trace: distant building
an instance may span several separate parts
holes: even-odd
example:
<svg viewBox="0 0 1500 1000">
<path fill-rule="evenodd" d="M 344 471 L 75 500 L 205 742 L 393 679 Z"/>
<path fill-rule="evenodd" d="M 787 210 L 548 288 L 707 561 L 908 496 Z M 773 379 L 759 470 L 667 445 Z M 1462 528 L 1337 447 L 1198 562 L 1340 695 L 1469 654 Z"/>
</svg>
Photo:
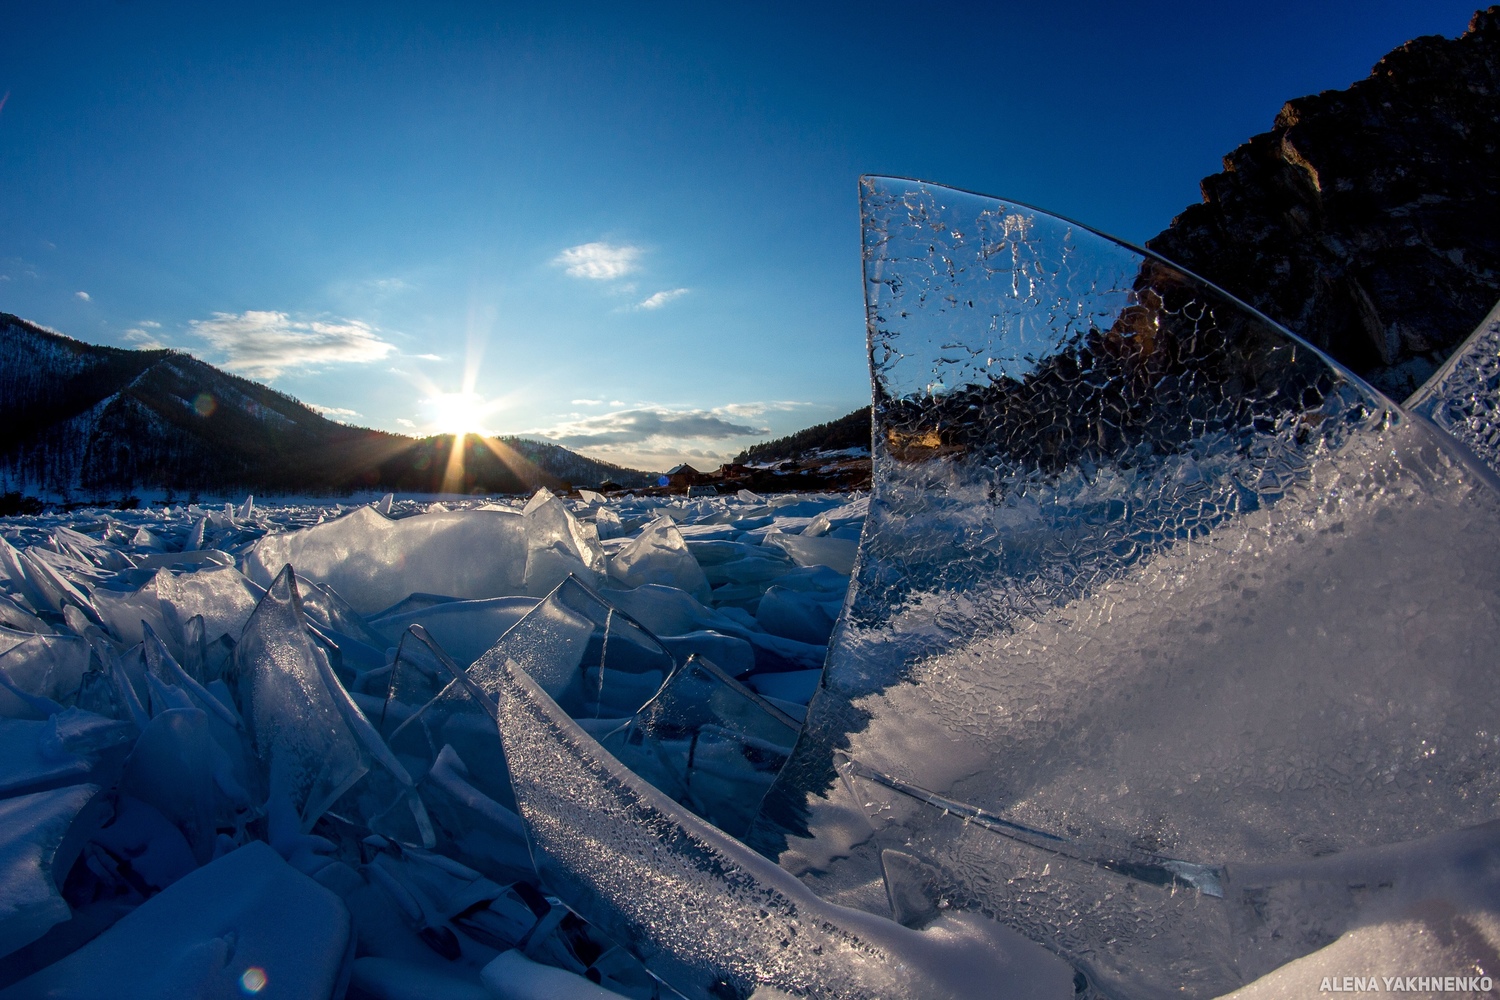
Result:
<svg viewBox="0 0 1500 1000">
<path fill-rule="evenodd" d="M 703 474 L 688 464 L 681 464 L 665 472 L 668 489 L 686 489 L 701 482 L 705 478 Z"/>
<path fill-rule="evenodd" d="M 723 479 L 738 478 L 748 475 L 750 471 L 746 465 L 739 463 L 727 463 L 720 466 L 716 474 L 717 478 Z"/>
</svg>

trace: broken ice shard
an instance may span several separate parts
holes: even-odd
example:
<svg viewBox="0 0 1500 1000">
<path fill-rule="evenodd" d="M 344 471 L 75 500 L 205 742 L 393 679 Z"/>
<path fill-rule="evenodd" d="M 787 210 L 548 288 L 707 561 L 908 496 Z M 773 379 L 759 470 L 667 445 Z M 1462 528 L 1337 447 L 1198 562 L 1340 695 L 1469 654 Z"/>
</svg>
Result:
<svg viewBox="0 0 1500 1000">
<path fill-rule="evenodd" d="M 88 778 L 94 763 L 83 755 L 69 749 L 56 739 L 57 728 L 52 721 L 0 718 L 0 799 L 40 791 L 64 785 L 80 783 Z"/>
<path fill-rule="evenodd" d="M 267 782 L 272 808 L 284 803 L 296 812 L 301 833 L 309 833 L 317 819 L 332 808 L 345 818 L 402 841 L 432 846 L 431 827 L 409 776 L 336 679 L 325 655 L 305 630 L 294 574 L 289 566 L 279 573 L 247 624 L 233 655 L 238 702 Z"/>
<path fill-rule="evenodd" d="M 546 489 L 539 489 L 523 509 L 522 516 L 526 534 L 527 551 L 523 587 L 525 593 L 541 596 L 570 574 L 576 575 L 596 584 L 605 574 L 605 559 L 596 528 L 575 518 L 565 505 Z"/>
<path fill-rule="evenodd" d="M 1500 475 L 1500 304 L 1498 304 L 1436 373 L 1406 401 L 1405 408 L 1429 419 L 1469 447 L 1491 469 Z"/>
<path fill-rule="evenodd" d="M 254 841 L 185 876 L 80 949 L 4 991 L 7 1000 L 65 996 L 89 1000 L 126 996 L 228 998 L 254 995 L 265 988 L 267 996 L 323 998 L 341 994 L 354 948 L 349 912 L 337 896 L 288 865 L 266 844 Z"/>
<path fill-rule="evenodd" d="M 743 833 L 770 782 L 785 761 L 797 736 L 798 722 L 689 648 L 718 646 L 733 654 L 743 641 L 700 631 L 684 638 L 662 640 L 571 576 L 493 643 L 489 653 L 464 672 L 445 656 L 418 624 L 411 627 L 394 666 L 382 731 L 399 724 L 388 738 L 401 759 L 424 773 L 447 742 L 472 769 L 481 761 L 447 731 L 449 717 L 460 705 L 472 712 L 471 686 L 492 696 L 497 683 L 489 665 L 496 657 L 519 663 L 579 725 L 604 742 L 611 752 L 666 794 L 732 834 Z"/>
<path fill-rule="evenodd" d="M 366 616 L 393 605 L 412 592 L 434 592 L 457 598 L 478 599 L 526 594 L 541 597 L 570 572 L 593 580 L 603 576 L 604 558 L 594 527 L 580 523 L 556 498 L 541 490 L 521 513 L 492 507 L 476 511 L 437 512 L 393 519 L 372 506 L 363 506 L 333 521 L 264 537 L 245 554 L 245 574 L 264 587 L 284 563 L 296 566 L 299 573 L 334 589 L 357 612 Z"/>
<path fill-rule="evenodd" d="M 390 606 L 416 590 L 466 598 L 483 598 L 513 595 L 521 591 L 526 563 L 526 528 L 521 514 L 502 510 L 447 512 L 392 519 L 365 505 L 337 519 L 298 530 L 264 536 L 245 554 L 245 575 L 267 587 L 284 564 L 293 564 L 299 572 L 334 588 L 358 613 L 368 615 Z"/>
<path fill-rule="evenodd" d="M 518 662 L 570 715 L 592 729 L 605 732 L 620 728 L 656 693 L 676 665 L 673 656 L 654 635 L 595 594 L 571 576 L 556 587 L 468 669 L 468 677 L 493 696 L 493 664 L 498 657 Z"/>
<path fill-rule="evenodd" d="M 743 836 L 772 780 L 784 765 L 799 732 L 799 723 L 703 658 L 694 655 L 672 673 L 658 693 L 637 713 L 629 726 L 605 740 L 606 747 L 635 772 L 699 816 L 733 836 Z"/>
<path fill-rule="evenodd" d="M 50 927 L 69 918 L 71 911 L 58 890 L 84 843 L 108 813 L 97 785 L 81 784 L 0 800 L 0 884 L 6 888 L 0 896 L 0 955 L 7 955 L 42 936 Z"/>
<path fill-rule="evenodd" d="M 52 706 L 73 704 L 89 662 L 89 649 L 85 640 L 71 635 L 31 635 L 0 653 L 0 716 L 44 718 L 54 710 Z"/>
<path fill-rule="evenodd" d="M 382 616 L 372 620 L 371 627 L 393 635 L 400 635 L 408 626 L 419 625 L 460 665 L 466 666 L 475 660 L 539 602 L 535 597 L 500 597 L 481 600 L 451 601 Z"/>
<path fill-rule="evenodd" d="M 933 998 L 970 996 L 977 983 L 1036 998 L 1072 996 L 1072 973 L 1042 950 L 980 915 L 943 916 L 920 933 L 879 917 L 825 903 L 786 873 L 718 830 L 687 813 L 619 763 L 581 729 L 515 661 L 496 648 L 474 665 L 490 678 L 510 774 L 541 878 L 549 889 L 596 928 L 632 950 L 654 974 L 692 1000 L 727 997 Z"/>
<path fill-rule="evenodd" d="M 201 616 L 204 620 L 204 639 L 211 644 L 224 634 L 236 641 L 264 591 L 233 568 L 210 565 L 191 573 L 173 573 L 165 569 L 159 571 L 155 580 L 155 589 L 173 641 L 180 643 L 185 625 L 192 617 Z"/>
<path fill-rule="evenodd" d="M 1361 892 L 1279 888 L 1272 909 L 1130 864 L 1103 866 L 1015 837 L 980 855 L 943 848 L 956 815 L 932 800 L 1127 860 L 1151 857 L 1210 869 L 1283 864 L 1419 840 L 1500 819 L 1500 747 L 1489 737 L 1500 701 L 1492 651 L 1500 638 L 1500 506 L 1489 475 L 1440 435 L 1270 321 L 1175 266 L 1033 208 L 912 181 L 866 177 L 862 190 L 869 344 L 875 388 L 874 489 L 850 602 L 797 748 L 766 799 L 750 840 L 818 891 L 890 912 L 858 887 L 890 883 L 892 869 L 930 873 L 904 885 L 941 885 L 951 907 L 987 912 L 1059 952 L 1112 996 L 1217 995 L 1325 943 L 1362 918 Z M 867 806 L 835 769 L 840 754 L 929 798 L 871 840 Z"/>
<path fill-rule="evenodd" d="M 215 759 L 223 756 L 223 750 L 212 741 L 207 714 L 197 708 L 172 708 L 157 714 L 142 733 L 125 765 L 120 790 L 158 809 L 182 833 L 200 864 L 211 859 L 215 843 L 215 813 L 219 798 L 214 781 Z"/>
<path fill-rule="evenodd" d="M 678 588 L 701 600 L 708 600 L 710 587 L 704 572 L 692 555 L 681 533 L 671 518 L 663 515 L 645 527 L 643 531 L 616 551 L 609 564 L 609 574 L 626 587 L 633 588 L 646 584 L 661 584 Z"/>
<path fill-rule="evenodd" d="M 420 625 L 413 625 L 402 638 L 393 666 L 387 698 L 379 727 L 393 753 L 417 782 L 425 778 L 445 749 L 458 755 L 464 767 L 477 776 L 469 781 L 494 801 L 510 805 L 510 791 L 504 773 L 503 754 L 493 726 L 493 714 L 484 691 L 438 646 Z"/>
</svg>

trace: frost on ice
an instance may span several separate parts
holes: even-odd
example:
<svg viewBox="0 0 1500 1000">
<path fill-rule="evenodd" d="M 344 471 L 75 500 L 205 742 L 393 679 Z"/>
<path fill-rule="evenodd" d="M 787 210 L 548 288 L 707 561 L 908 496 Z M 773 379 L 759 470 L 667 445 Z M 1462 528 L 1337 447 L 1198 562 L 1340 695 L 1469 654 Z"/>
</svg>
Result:
<svg viewBox="0 0 1500 1000">
<path fill-rule="evenodd" d="M 727 997 L 1305 995 L 1326 975 L 1475 972 L 1500 945 L 1500 688 L 1493 667 L 1500 585 L 1500 513 L 1489 470 L 1497 408 L 1491 323 L 1403 411 L 1257 315 L 1168 264 L 1026 207 L 910 182 L 873 178 L 864 187 L 866 277 L 875 386 L 875 489 L 871 496 L 560 497 L 430 504 L 388 495 L 372 506 L 240 504 L 10 517 L 0 529 L 0 997 L 151 995 Z"/>
<path fill-rule="evenodd" d="M 714 827 L 685 814 L 603 751 L 502 648 L 481 660 L 497 696 L 499 728 L 541 876 L 575 910 L 616 939 L 630 941 L 649 969 L 688 996 L 931 997 L 965 997 L 977 984 L 1003 982 L 1025 996 L 1064 995 L 1072 976 L 1060 962 L 1049 962 L 1021 938 L 1000 933 L 986 918 L 945 920 L 919 933 L 877 916 L 825 903 L 780 869 Z"/>
<path fill-rule="evenodd" d="M 1426 417 L 1467 446 L 1493 471 L 1500 475 L 1500 304 L 1499 303 L 1438 371 L 1405 402 L 1411 412 Z"/>
<path fill-rule="evenodd" d="M 1500 698 L 1493 660 L 1500 607 L 1500 506 L 1486 476 L 1441 436 L 1264 319 L 1168 264 L 1031 209 L 919 183 L 873 178 L 864 185 L 866 283 L 875 392 L 875 486 L 852 599 L 792 762 L 780 775 L 750 840 L 825 895 L 920 923 L 941 908 L 988 912 L 1070 960 L 1109 996 L 1212 995 L 1230 990 L 1435 889 L 1431 865 L 1390 866 L 1387 879 L 1352 861 L 1383 851 L 1412 860 L 1455 831 L 1476 828 L 1493 845 L 1500 766 L 1493 722 Z M 1445 859 L 1495 889 L 1480 853 Z"/>
</svg>

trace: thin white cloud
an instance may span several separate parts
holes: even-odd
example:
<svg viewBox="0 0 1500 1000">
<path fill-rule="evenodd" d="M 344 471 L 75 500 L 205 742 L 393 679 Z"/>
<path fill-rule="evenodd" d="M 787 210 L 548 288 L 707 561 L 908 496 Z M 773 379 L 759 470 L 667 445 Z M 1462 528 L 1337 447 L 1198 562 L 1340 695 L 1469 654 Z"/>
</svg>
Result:
<svg viewBox="0 0 1500 1000">
<path fill-rule="evenodd" d="M 411 428 L 415 428 L 416 426 L 415 422 L 409 419 L 403 418 L 396 418 L 396 423 L 404 427 Z"/>
<path fill-rule="evenodd" d="M 787 411 L 811 405 L 805 402 L 789 401 L 770 401 L 768 402 L 734 403 L 719 407 L 714 411 L 741 418 L 749 418 L 759 416 L 767 412 L 776 411 Z"/>
<path fill-rule="evenodd" d="M 406 356 L 418 360 L 439 361 L 443 360 L 442 356 L 436 355 L 437 354 L 423 353 L 425 354 L 411 355 Z"/>
<path fill-rule="evenodd" d="M 374 328 L 359 320 L 313 321 L 292 320 L 287 313 L 251 310 L 240 314 L 215 313 L 212 319 L 191 321 L 189 326 L 193 334 L 203 339 L 226 357 L 221 364 L 230 370 L 260 379 L 273 379 L 288 371 L 315 370 L 329 364 L 359 364 L 382 360 L 395 351 L 395 346 L 381 339 Z"/>
<path fill-rule="evenodd" d="M 649 442 L 660 445 L 685 440 L 719 440 L 769 433 L 766 428 L 731 422 L 712 410 L 681 410 L 658 407 L 640 407 L 569 421 L 535 432 L 569 448 L 592 448 L 605 450 L 627 446 L 636 446 Z"/>
<path fill-rule="evenodd" d="M 76 298 L 84 302 L 90 302 L 91 298 L 90 294 L 85 291 L 78 291 L 74 293 Z"/>
<path fill-rule="evenodd" d="M 162 325 L 158 322 L 150 320 L 146 320 L 140 322 L 137 326 L 148 329 L 159 329 Z"/>
<path fill-rule="evenodd" d="M 581 406 L 586 405 L 602 405 L 603 400 L 595 399 L 574 399 L 570 401 L 572 405 L 577 405 Z"/>
<path fill-rule="evenodd" d="M 162 349 L 166 346 L 153 334 L 144 329 L 138 327 L 125 330 L 123 335 L 126 340 L 139 345 L 139 349 L 148 350 Z M 159 324 L 149 324 L 150 326 L 159 326 Z"/>
<path fill-rule="evenodd" d="M 635 271 L 642 252 L 640 248 L 629 245 L 615 245 L 603 242 L 592 242 L 565 249 L 554 258 L 553 263 L 564 266 L 569 276 L 594 280 L 613 280 Z"/>
<path fill-rule="evenodd" d="M 351 409 L 326 406 L 314 403 L 305 403 L 309 408 L 326 417 L 343 418 L 357 417 L 362 415 Z"/>
<path fill-rule="evenodd" d="M 690 289 L 684 288 L 658 291 L 639 303 L 636 308 L 647 310 L 655 310 L 669 302 L 687 294 Z"/>
</svg>

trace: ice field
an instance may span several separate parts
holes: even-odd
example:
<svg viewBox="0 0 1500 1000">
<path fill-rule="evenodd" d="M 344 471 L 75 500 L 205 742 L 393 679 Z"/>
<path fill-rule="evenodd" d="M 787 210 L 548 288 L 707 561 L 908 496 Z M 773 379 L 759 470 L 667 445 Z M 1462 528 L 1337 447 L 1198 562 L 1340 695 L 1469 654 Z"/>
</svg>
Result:
<svg viewBox="0 0 1500 1000">
<path fill-rule="evenodd" d="M 499 951 L 521 945 L 529 960 L 608 981 L 627 995 L 656 995 L 652 978 L 539 890 L 494 720 L 500 682 L 482 670 L 501 637 L 581 724 L 692 809 L 740 833 L 795 738 L 849 580 L 806 554 L 808 548 L 848 569 L 869 500 L 859 496 L 728 497 L 684 502 L 561 500 L 543 491 L 527 502 L 326 507 L 189 507 L 18 518 L 5 526 L 2 683 L 8 902 L 0 928 L 9 977 L 55 960 L 141 905 L 141 919 L 116 925 L 66 962 L 11 989 L 26 996 L 94 964 L 88 953 L 149 925 L 155 939 L 128 938 L 126 950 L 213 948 L 224 929 L 145 917 L 176 896 L 178 912 L 214 908 L 222 867 L 267 886 L 248 892 L 225 919 L 251 918 L 296 879 L 309 904 L 345 916 L 282 935 L 277 918 L 264 928 L 266 952 L 234 950 L 272 982 L 319 983 L 326 994 L 353 966 L 353 989 L 388 996 L 365 980 L 393 976 L 421 991 L 456 977 L 481 990 L 481 970 Z M 222 954 L 209 980 L 188 968 L 176 987 L 201 992 L 220 980 L 232 987 L 245 970 Z M 511 957 L 512 977 L 543 975 Z M 112 968 L 96 987 L 118 989 L 120 970 Z M 236 851 L 259 840 L 278 850 Z M 280 570 L 288 561 L 320 579 Z"/>
<path fill-rule="evenodd" d="M 874 485 L 871 494 L 561 497 L 199 506 L 10 517 L 0 534 L 0 998 L 141 996 L 430 997 L 1310 997 L 1336 991 L 1481 996 L 1500 970 L 1500 510 L 1493 460 L 1494 336 L 1476 336 L 1406 411 L 1209 285 L 1086 229 L 1027 208 L 915 182 L 869 177 L 864 190 L 866 287 L 875 389 Z"/>
</svg>

